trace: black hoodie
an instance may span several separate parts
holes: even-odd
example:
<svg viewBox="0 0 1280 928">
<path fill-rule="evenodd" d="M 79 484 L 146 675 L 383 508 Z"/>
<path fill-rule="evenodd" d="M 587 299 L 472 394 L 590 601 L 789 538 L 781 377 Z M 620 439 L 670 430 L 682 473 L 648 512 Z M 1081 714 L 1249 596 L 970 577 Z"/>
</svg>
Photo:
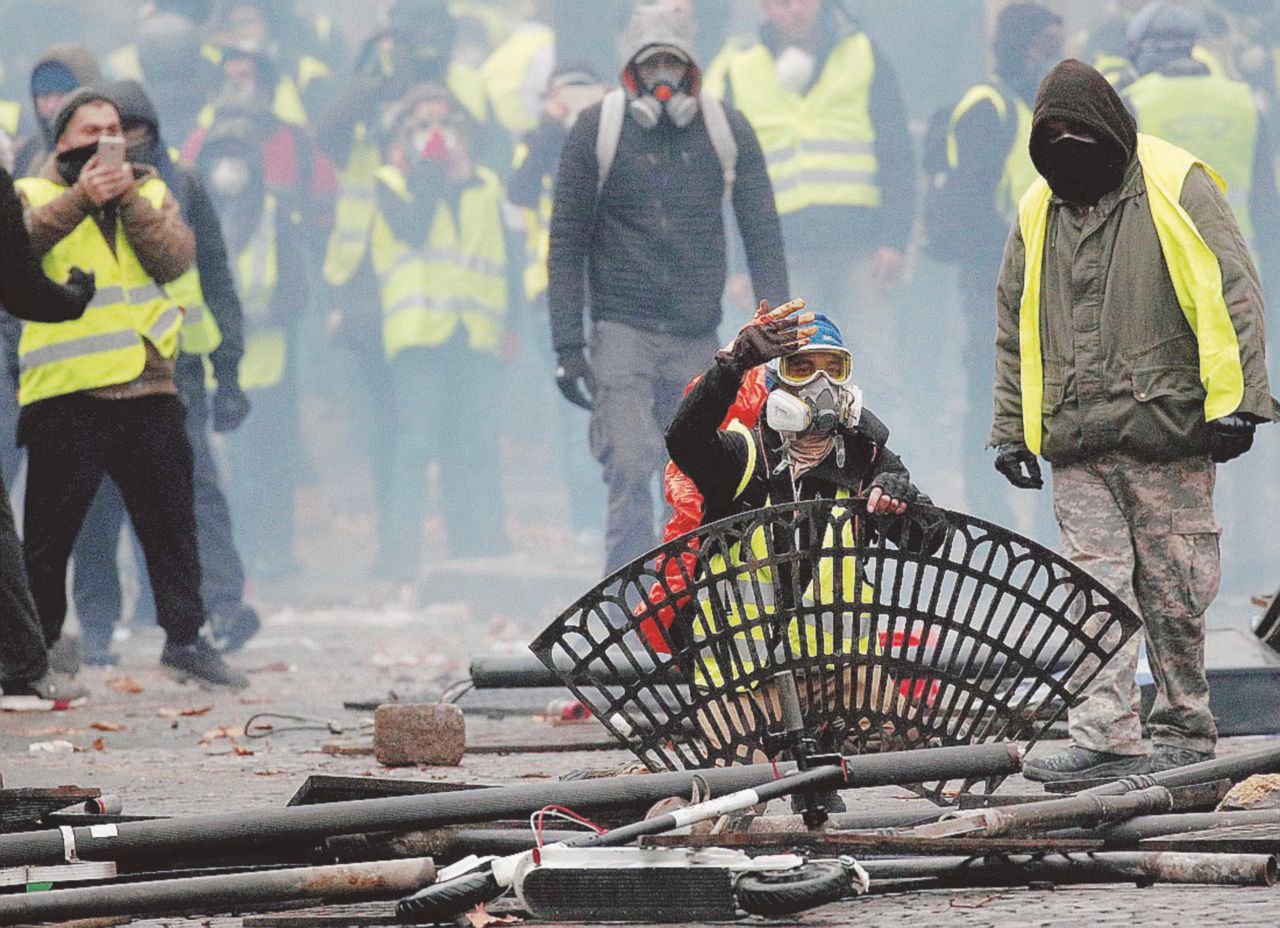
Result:
<svg viewBox="0 0 1280 928">
<path fill-rule="evenodd" d="M 1119 187 L 1137 148 L 1137 129 L 1135 120 L 1111 85 L 1097 70 L 1075 59 L 1067 59 L 1055 66 L 1042 82 L 1037 95 L 1033 118 L 1030 148 L 1031 160 L 1057 196 L 1075 205 L 1093 205 L 1107 193 Z M 1058 123 L 1096 138 L 1096 145 L 1071 140 L 1053 141 Z"/>
</svg>

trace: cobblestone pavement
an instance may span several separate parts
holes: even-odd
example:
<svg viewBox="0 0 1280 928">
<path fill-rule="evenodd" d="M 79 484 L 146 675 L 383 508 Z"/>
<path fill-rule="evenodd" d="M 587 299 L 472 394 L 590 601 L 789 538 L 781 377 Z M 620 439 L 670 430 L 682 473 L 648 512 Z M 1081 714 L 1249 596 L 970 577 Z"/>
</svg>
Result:
<svg viewBox="0 0 1280 928">
<path fill-rule="evenodd" d="M 436 693 L 463 677 L 473 653 L 520 653 L 541 627 L 459 604 L 440 603 L 420 608 L 278 610 L 267 616 L 264 631 L 235 660 L 250 673 L 254 685 L 243 694 L 212 693 L 171 682 L 158 671 L 159 633 L 143 631 L 121 645 L 122 664 L 110 670 L 88 669 L 81 676 L 95 691 L 90 706 L 62 714 L 0 715 L 0 769 L 6 787 L 72 785 L 98 788 L 123 800 L 124 812 L 171 815 L 281 807 L 310 774 L 358 775 L 498 783 L 552 777 L 576 768 L 613 765 L 630 756 L 620 751 L 467 755 L 459 768 L 380 768 L 370 756 L 336 756 L 320 750 L 325 743 L 343 740 L 325 732 L 279 732 L 265 739 L 248 739 L 238 732 L 255 712 L 270 711 L 322 716 L 353 727 L 372 714 L 343 711 L 342 700 L 388 693 Z M 975 925 L 1268 925 L 1280 923 L 1280 890 L 1112 886 L 1061 888 L 1055 891 L 977 890 L 874 896 L 830 906 L 783 924 L 896 926 Z M 581 741 L 602 731 L 594 726 L 555 725 L 531 718 L 486 719 L 468 715 L 468 744 Z M 542 707 L 557 693 L 543 690 L 467 696 L 472 704 Z M 903 789 L 878 789 L 845 794 L 851 808 L 880 808 L 915 799 Z M 58 740 L 72 743 L 74 754 L 29 753 L 30 744 Z M 239 918 L 139 922 L 145 924 L 237 926 Z M 1033 786 L 1013 777 L 1003 790 L 1029 790 Z M 1222 747 L 1228 751 L 1250 742 L 1235 741 Z"/>
</svg>

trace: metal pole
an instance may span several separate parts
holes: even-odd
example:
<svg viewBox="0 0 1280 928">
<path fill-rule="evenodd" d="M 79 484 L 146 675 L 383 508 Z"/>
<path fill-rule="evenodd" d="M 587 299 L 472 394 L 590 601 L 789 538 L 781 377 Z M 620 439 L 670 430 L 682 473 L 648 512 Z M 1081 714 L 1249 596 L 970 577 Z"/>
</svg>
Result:
<svg viewBox="0 0 1280 928">
<path fill-rule="evenodd" d="M 0 867 L 60 863 L 74 855 L 83 860 L 165 860 L 232 849 L 262 849 L 275 845 L 291 846 L 345 834 L 401 832 L 525 817 L 550 804 L 565 804 L 586 815 L 597 810 L 639 805 L 645 808 L 662 799 L 690 793 L 696 776 L 719 795 L 769 784 L 778 775 L 770 764 L 591 780 L 532 784 L 443 794 L 403 796 L 227 814 L 219 813 L 154 821 L 0 835 Z M 1021 748 L 1012 744 L 989 744 L 848 757 L 843 789 L 1008 775 L 1021 769 Z M 778 769 L 784 774 L 795 769 L 793 764 L 781 764 Z"/>
<path fill-rule="evenodd" d="M 121 884 L 0 896 L 0 925 L 33 924 L 95 918 L 148 915 L 209 915 L 248 911 L 282 903 L 355 902 L 395 899 L 407 892 L 414 892 L 434 881 L 436 872 L 432 859 L 409 860 L 281 870 L 252 873 Z"/>
<path fill-rule="evenodd" d="M 1280 809 L 1272 810 L 1261 810 L 1141 816 L 1094 831 L 1090 830 L 1083 834 L 1100 836 L 1108 846 L 1132 846 L 1145 839 L 1240 825 L 1271 825 L 1280 826 Z"/>
<path fill-rule="evenodd" d="M 946 886 L 1016 885 L 1034 881 L 1061 883 L 1127 882 L 1251 886 L 1273 886 L 1277 878 L 1277 859 L 1274 855 L 1135 852 L 1100 852 L 1087 854 L 1038 856 L 1023 854 L 984 858 L 962 857 L 930 857 L 859 861 L 872 878 L 873 891 L 879 881 L 900 880 L 931 880 Z"/>
<path fill-rule="evenodd" d="M 1280 773 L 1280 745 L 1273 744 L 1237 754 L 1172 769 L 1158 773 L 1122 779 L 1081 791 L 1080 795 L 1117 795 L 1150 786 L 1181 787 L 1227 779 L 1237 783 L 1255 774 Z"/>
</svg>

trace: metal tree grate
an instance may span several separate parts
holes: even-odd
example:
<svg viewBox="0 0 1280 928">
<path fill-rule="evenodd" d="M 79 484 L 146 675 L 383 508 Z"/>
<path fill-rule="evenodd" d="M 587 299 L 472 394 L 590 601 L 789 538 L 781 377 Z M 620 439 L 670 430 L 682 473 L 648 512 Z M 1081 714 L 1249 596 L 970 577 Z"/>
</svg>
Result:
<svg viewBox="0 0 1280 928">
<path fill-rule="evenodd" d="M 1113 594 L 1062 557 L 1008 530 L 959 513 L 919 505 L 901 517 L 868 517 L 859 501 L 818 500 L 750 512 L 701 527 L 615 572 L 554 621 L 530 646 L 612 733 L 653 770 L 758 762 L 786 757 L 770 734 L 781 728 L 775 674 L 794 671 L 808 732 L 822 749 L 849 754 L 1006 740 L 1034 743 L 1141 624 L 1137 616 Z M 921 784 L 916 790 L 942 804 L 980 784 Z"/>
</svg>

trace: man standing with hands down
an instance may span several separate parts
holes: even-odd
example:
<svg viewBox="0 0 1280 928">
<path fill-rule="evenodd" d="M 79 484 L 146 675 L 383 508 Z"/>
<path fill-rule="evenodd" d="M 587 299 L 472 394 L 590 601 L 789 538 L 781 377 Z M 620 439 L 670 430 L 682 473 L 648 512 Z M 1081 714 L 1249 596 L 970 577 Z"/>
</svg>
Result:
<svg viewBox="0 0 1280 928">
<path fill-rule="evenodd" d="M 28 450 L 24 553 L 37 608 L 48 644 L 59 639 L 66 610 L 66 568 L 73 544 L 105 474 L 117 484 L 143 549 L 156 603 L 158 620 L 168 636 L 160 663 L 176 676 L 239 689 L 248 678 L 227 666 L 198 633 L 204 621 L 193 507 L 193 462 L 174 376 L 183 313 L 161 287 L 178 279 L 195 261 L 194 233 L 181 221 L 178 203 L 153 168 L 126 164 L 120 113 L 114 101 L 98 92 L 83 88 L 65 101 L 55 123 L 55 152 L 45 175 L 18 181 L 33 245 L 49 278 L 62 282 L 76 266 L 96 274 L 97 292 L 83 316 L 71 322 L 24 322 L 18 346 L 20 416 L 17 438 Z"/>
<path fill-rule="evenodd" d="M 1076 60 L 1058 64 L 1039 88 L 1029 150 L 1041 177 L 1021 200 L 1018 220 L 1006 248 L 999 286 L 995 420 L 990 442 L 997 450 L 996 467 L 1018 488 L 1043 486 L 1037 455 L 1054 465 L 1054 505 L 1067 557 L 1112 589 L 1143 617 L 1157 697 L 1150 719 L 1153 751 L 1143 753 L 1135 672 L 1139 645 L 1135 637 L 1102 671 L 1070 714 L 1071 747 L 1023 766 L 1027 777 L 1043 781 L 1125 776 L 1168 769 L 1212 757 L 1217 742 L 1204 667 L 1204 613 L 1217 592 L 1219 577 L 1218 527 L 1213 510 L 1214 467 L 1249 450 L 1256 424 L 1278 418 L 1265 372 L 1263 306 L 1258 276 L 1213 168 L 1165 141 L 1136 133 L 1135 122 L 1102 74 Z"/>
<path fill-rule="evenodd" d="M 701 91 L 701 73 L 694 61 L 688 21 L 655 7 L 641 7 L 628 27 L 623 87 L 581 114 L 566 144 L 556 183 L 549 258 L 549 301 L 553 342 L 558 358 L 557 381 L 570 402 L 593 407 L 590 434 L 593 455 L 602 463 L 608 489 L 607 566 L 610 571 L 651 549 L 657 541 L 651 483 L 664 458 L 663 435 L 686 386 L 715 352 L 726 276 L 726 236 L 721 205 L 727 197 L 736 214 L 757 299 L 784 300 L 788 286 L 781 233 L 765 162 L 753 130 L 739 113 Z M 589 362 L 583 312 L 586 301 L 591 307 Z"/>
</svg>

